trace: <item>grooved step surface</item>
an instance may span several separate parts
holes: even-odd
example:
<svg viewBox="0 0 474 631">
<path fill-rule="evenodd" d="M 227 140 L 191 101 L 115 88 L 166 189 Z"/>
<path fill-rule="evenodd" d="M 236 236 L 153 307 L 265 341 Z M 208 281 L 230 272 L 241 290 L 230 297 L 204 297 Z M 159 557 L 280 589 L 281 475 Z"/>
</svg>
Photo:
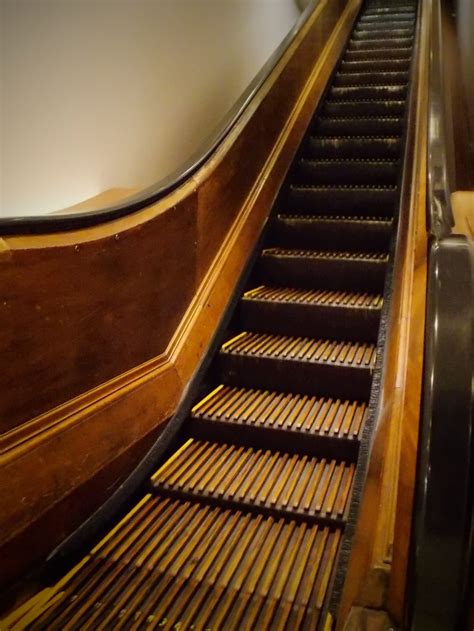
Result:
<svg viewBox="0 0 474 631">
<path fill-rule="evenodd" d="M 340 71 L 348 74 L 351 73 L 370 73 L 371 71 L 378 72 L 407 72 L 409 67 L 409 60 L 385 60 L 377 59 L 370 62 L 366 61 L 342 61 L 340 65 Z"/>
<path fill-rule="evenodd" d="M 361 434 L 367 413 L 366 403 L 362 402 L 279 392 L 265 390 L 238 388 L 221 385 L 192 409 L 192 418 L 209 420 L 221 423 L 227 423 L 305 433 L 309 435 L 351 440 L 358 440 Z"/>
<path fill-rule="evenodd" d="M 377 29 L 373 28 L 369 29 L 360 28 L 355 30 L 353 34 L 353 41 L 358 41 L 362 40 L 369 41 L 373 39 L 380 40 L 384 39 L 389 41 L 394 38 L 402 39 L 411 37 L 413 34 L 413 29 L 408 28 L 386 29 L 381 28 Z"/>
<path fill-rule="evenodd" d="M 243 299 L 252 301 L 256 300 L 261 301 L 304 304 L 331 307 L 342 307 L 344 306 L 362 309 L 376 309 L 380 310 L 383 302 L 383 296 L 374 294 L 342 291 L 320 290 L 309 290 L 290 288 L 281 288 L 261 286 L 244 293 Z"/>
<path fill-rule="evenodd" d="M 394 160 L 348 159 L 334 159 L 318 160 L 302 159 L 298 165 L 297 175 L 301 181 L 310 181 L 314 184 L 326 183 L 327 184 L 368 184 L 375 179 L 380 184 L 387 185 L 395 185 L 398 177 L 398 161 Z"/>
<path fill-rule="evenodd" d="M 358 343 L 329 340 L 317 340 L 300 337 L 292 337 L 244 332 L 227 341 L 221 349 L 221 354 L 242 355 L 249 357 L 264 357 L 279 360 L 297 360 L 301 362 L 305 362 L 366 369 L 373 369 L 375 363 L 376 349 L 375 344 Z"/>
<path fill-rule="evenodd" d="M 349 496 L 354 472 L 354 464 L 299 455 L 206 442 L 191 439 L 152 476 L 153 485 L 159 493 L 173 491 L 179 494 L 202 496 L 236 504 L 253 505 L 292 515 L 297 514 L 310 518 L 322 516 L 327 519 L 342 520 Z"/>
<path fill-rule="evenodd" d="M 313 130 L 316 135 L 322 136 L 326 135 L 331 136 L 346 135 L 350 136 L 355 135 L 362 135 L 396 136 L 401 134 L 402 128 L 402 120 L 398 117 L 347 117 L 328 117 L 324 116 L 317 119 L 313 126 Z"/>
<path fill-rule="evenodd" d="M 299 335 L 307 337 L 323 337 L 356 341 L 376 342 L 380 316 L 381 296 L 365 293 L 324 290 L 311 290 L 262 286 L 244 294 L 239 307 L 239 311 L 242 328 L 254 331 L 277 334 Z"/>
<path fill-rule="evenodd" d="M 361 17 L 358 23 L 361 28 L 384 28 L 388 27 L 392 24 L 402 25 L 404 24 L 411 25 L 415 25 L 415 15 L 410 12 L 409 13 L 389 14 L 374 15 L 374 14 Z"/>
<path fill-rule="evenodd" d="M 337 101 L 327 100 L 322 110 L 326 116 L 347 117 L 365 116 L 369 115 L 374 116 L 391 116 L 403 114 L 405 105 L 404 100 L 365 100 Z"/>
<path fill-rule="evenodd" d="M 362 21 L 367 18 L 371 17 L 390 16 L 394 17 L 397 16 L 408 15 L 413 18 L 415 15 L 415 6 L 411 4 L 407 3 L 407 4 L 400 6 L 393 4 L 387 7 L 388 6 L 373 7 L 367 6 L 364 11 L 360 19 Z"/>
<path fill-rule="evenodd" d="M 307 149 L 307 155 L 313 158 L 335 158 L 339 159 L 348 158 L 358 158 L 369 159 L 373 158 L 392 159 L 399 157 L 401 149 L 401 142 L 400 138 L 392 137 L 372 137 L 366 136 L 356 137 L 343 136 L 341 137 L 310 137 Z"/>
<path fill-rule="evenodd" d="M 294 249 L 290 250 L 275 247 L 263 250 L 262 256 L 275 256 L 291 258 L 317 259 L 324 260 L 344 260 L 349 262 L 360 261 L 367 261 L 386 264 L 388 258 L 386 254 L 382 253 L 362 252 L 338 252 L 326 251 L 298 250 Z"/>
<path fill-rule="evenodd" d="M 366 71 L 362 72 L 348 71 L 341 69 L 334 78 L 334 85 L 341 86 L 374 85 L 407 85 L 408 73 L 403 71 L 374 71 L 370 72 Z"/>
<path fill-rule="evenodd" d="M 263 517 L 235 511 L 148 495 L 121 523 L 111 536 L 94 550 L 78 573 L 65 584 L 52 608 L 48 609 L 37 626 L 53 630 L 66 628 L 123 629 L 191 628 L 193 623 L 200 629 L 278 628 L 282 629 L 315 628 L 322 608 L 341 535 L 340 529 Z"/>
<path fill-rule="evenodd" d="M 309 212 L 314 212 L 324 214 L 329 212 L 339 215 L 354 213 L 361 214 L 369 214 L 373 212 L 390 218 L 393 214 L 395 203 L 397 199 L 397 188 L 393 186 L 373 187 L 357 185 L 312 186 L 292 185 L 288 194 L 288 204 L 290 208 L 296 208 Z"/>
<path fill-rule="evenodd" d="M 379 100 L 383 99 L 390 100 L 398 100 L 406 96 L 407 89 L 406 85 L 375 85 L 335 86 L 330 89 L 330 95 L 332 99 L 345 101 L 349 100 L 362 99 L 362 100 L 369 99 Z"/>
<path fill-rule="evenodd" d="M 412 38 L 398 38 L 388 39 L 384 38 L 382 39 L 370 39 L 366 40 L 354 39 L 350 41 L 348 51 L 355 50 L 363 51 L 368 50 L 384 50 L 389 49 L 394 51 L 398 49 L 402 49 L 410 47 L 412 43 Z"/>
<path fill-rule="evenodd" d="M 261 284 L 282 284 L 290 287 L 312 289 L 332 289 L 375 292 L 382 292 L 388 254 L 377 252 L 340 251 L 336 252 L 290 249 L 274 247 L 263 250 L 258 265 L 258 276 L 261 280 Z"/>
<path fill-rule="evenodd" d="M 412 51 L 411 47 L 392 49 L 388 47 L 384 48 L 369 50 L 359 50 L 355 49 L 347 50 L 344 56 L 345 61 L 366 61 L 374 59 L 383 60 L 396 60 L 405 61 L 410 60 Z"/>
</svg>

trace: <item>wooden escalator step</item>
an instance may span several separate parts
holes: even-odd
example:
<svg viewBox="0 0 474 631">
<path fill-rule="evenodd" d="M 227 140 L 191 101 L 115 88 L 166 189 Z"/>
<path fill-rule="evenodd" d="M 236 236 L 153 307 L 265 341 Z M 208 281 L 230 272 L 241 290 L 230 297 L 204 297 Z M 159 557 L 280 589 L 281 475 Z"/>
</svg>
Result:
<svg viewBox="0 0 474 631">
<path fill-rule="evenodd" d="M 203 404 L 199 403 L 192 409 L 192 418 L 204 420 L 215 423 L 224 423 L 273 429 L 278 427 L 281 431 L 303 433 L 319 438 L 329 437 L 355 441 L 359 440 L 366 416 L 367 407 L 365 402 L 326 398 L 315 395 L 311 396 L 273 391 L 252 390 L 221 385 L 212 392 L 210 397 L 205 397 Z"/>
<path fill-rule="evenodd" d="M 190 439 L 180 451 L 179 458 L 173 461 L 172 466 L 166 469 L 166 464 L 156 472 L 152 478 L 153 486 L 159 494 L 176 495 L 185 499 L 196 498 L 211 500 L 219 505 L 242 509 L 256 508 L 303 518 L 308 521 L 321 520 L 343 520 L 348 503 L 354 471 L 354 463 L 267 450 L 247 448 L 239 446 Z"/>
</svg>

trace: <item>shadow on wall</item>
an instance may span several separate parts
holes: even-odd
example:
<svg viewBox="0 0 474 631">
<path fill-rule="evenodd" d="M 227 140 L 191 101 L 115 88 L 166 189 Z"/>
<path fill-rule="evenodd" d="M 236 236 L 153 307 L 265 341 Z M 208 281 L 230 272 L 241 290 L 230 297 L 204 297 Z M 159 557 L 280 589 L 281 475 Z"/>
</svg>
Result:
<svg viewBox="0 0 474 631">
<path fill-rule="evenodd" d="M 1 4 L 2 86 L 2 187 L 1 214 L 5 216 L 45 214 L 69 206 L 114 187 L 140 189 L 152 184 L 177 168 L 203 141 L 230 108 L 300 15 L 294 0 L 22 0 L 4 0 Z"/>
</svg>

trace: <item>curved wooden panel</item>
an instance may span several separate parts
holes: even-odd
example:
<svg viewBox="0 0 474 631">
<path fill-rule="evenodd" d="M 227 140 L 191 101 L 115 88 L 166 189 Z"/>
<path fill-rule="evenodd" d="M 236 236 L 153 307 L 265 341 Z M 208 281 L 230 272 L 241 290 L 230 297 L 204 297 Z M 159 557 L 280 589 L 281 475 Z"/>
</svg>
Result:
<svg viewBox="0 0 474 631">
<path fill-rule="evenodd" d="M 2 369 L 6 386 L 0 403 L 2 435 L 0 439 L 2 515 L 0 525 L 3 549 L 8 551 L 9 562 L 2 566 L 3 579 L 16 575 L 75 526 L 89 512 L 102 501 L 105 492 L 103 483 L 78 511 L 65 514 L 66 500 L 107 466 L 122 459 L 111 486 L 132 466 L 126 454 L 133 447 L 136 456 L 145 449 L 147 440 L 173 414 L 185 386 L 209 342 L 247 258 L 260 233 L 272 203 L 357 12 L 361 0 L 323 0 L 229 136 L 203 168 L 172 194 L 140 212 L 93 228 L 58 234 L 6 238 L 0 241 L 0 284 L 7 289 L 2 306 L 0 341 Z M 36 549 L 20 555 L 18 549 L 46 514 L 51 526 L 47 541 L 39 541 Z M 59 521 L 52 518 L 57 506 L 62 512 Z"/>
</svg>

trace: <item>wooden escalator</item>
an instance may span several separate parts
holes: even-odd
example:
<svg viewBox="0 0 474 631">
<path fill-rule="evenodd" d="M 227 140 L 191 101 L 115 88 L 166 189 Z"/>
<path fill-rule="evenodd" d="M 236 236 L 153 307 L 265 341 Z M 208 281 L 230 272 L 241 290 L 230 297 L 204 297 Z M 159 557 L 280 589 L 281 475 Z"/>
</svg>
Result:
<svg viewBox="0 0 474 631">
<path fill-rule="evenodd" d="M 313 629 L 330 623 L 335 608 L 329 605 L 334 576 L 345 571 L 338 559 L 358 475 L 360 444 L 370 441 L 369 406 L 373 376 L 383 348 L 378 332 L 399 200 L 399 190 L 403 168 L 405 111 L 416 22 L 416 0 L 366 0 L 356 21 L 353 32 L 300 147 L 273 210 L 264 241 L 229 326 L 225 339 L 203 381 L 202 395 L 195 402 L 175 449 L 151 477 L 147 493 L 119 524 L 62 580 L 37 596 L 12 619 L 11 628 L 48 629 Z"/>
</svg>

